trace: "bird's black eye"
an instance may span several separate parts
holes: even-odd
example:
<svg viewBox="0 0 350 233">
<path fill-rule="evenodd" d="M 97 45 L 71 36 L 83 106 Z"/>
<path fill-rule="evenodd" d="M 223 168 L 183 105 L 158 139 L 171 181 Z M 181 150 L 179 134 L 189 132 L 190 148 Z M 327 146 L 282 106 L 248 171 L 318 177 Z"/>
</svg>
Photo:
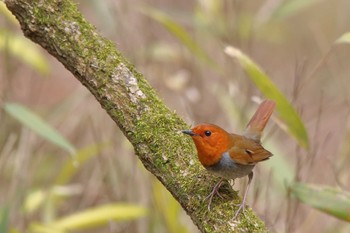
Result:
<svg viewBox="0 0 350 233">
<path fill-rule="evenodd" d="M 206 136 L 211 136 L 211 131 L 207 130 L 204 132 Z"/>
</svg>

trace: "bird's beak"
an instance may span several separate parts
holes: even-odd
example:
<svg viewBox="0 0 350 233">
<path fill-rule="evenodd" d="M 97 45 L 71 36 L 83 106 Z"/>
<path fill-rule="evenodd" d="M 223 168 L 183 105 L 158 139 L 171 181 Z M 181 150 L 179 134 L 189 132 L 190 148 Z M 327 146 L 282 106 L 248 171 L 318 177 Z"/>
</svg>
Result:
<svg viewBox="0 0 350 233">
<path fill-rule="evenodd" d="M 198 136 L 198 134 L 196 134 L 191 130 L 182 130 L 181 132 L 185 134 L 187 134 L 191 136 Z"/>
</svg>

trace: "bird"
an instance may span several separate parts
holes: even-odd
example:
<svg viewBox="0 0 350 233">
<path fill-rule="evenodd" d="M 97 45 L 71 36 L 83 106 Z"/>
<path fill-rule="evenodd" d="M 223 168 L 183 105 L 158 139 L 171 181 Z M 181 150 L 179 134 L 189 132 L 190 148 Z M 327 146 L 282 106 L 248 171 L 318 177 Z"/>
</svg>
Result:
<svg viewBox="0 0 350 233">
<path fill-rule="evenodd" d="M 205 199 L 209 199 L 208 210 L 210 210 L 212 199 L 215 194 L 221 196 L 218 191 L 222 183 L 225 179 L 229 180 L 248 176 L 248 183 L 246 187 L 242 201 L 235 213 L 233 218 L 236 219 L 240 212 L 244 213 L 246 200 L 250 185 L 253 178 L 253 169 L 257 163 L 267 160 L 272 156 L 272 153 L 264 148 L 261 144 L 261 139 L 262 133 L 272 114 L 275 108 L 276 103 L 272 100 L 267 99 L 262 102 L 249 122 L 242 135 L 229 133 L 217 125 L 205 123 L 199 124 L 189 130 L 182 130 L 182 133 L 190 135 L 196 147 L 199 161 L 209 172 L 221 178 L 212 191 Z"/>
</svg>

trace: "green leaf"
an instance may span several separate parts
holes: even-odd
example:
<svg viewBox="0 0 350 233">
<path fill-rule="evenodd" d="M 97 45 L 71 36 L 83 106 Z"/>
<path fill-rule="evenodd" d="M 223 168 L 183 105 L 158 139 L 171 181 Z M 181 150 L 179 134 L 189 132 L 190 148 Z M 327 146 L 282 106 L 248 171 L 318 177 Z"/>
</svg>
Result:
<svg viewBox="0 0 350 233">
<path fill-rule="evenodd" d="M 285 1 L 281 1 L 284 3 L 279 7 L 278 7 L 274 13 L 274 17 L 280 20 L 293 15 L 297 14 L 307 8 L 316 3 L 320 2 L 320 0 L 289 0 Z"/>
<path fill-rule="evenodd" d="M 19 233 L 21 232 L 17 229 L 12 227 L 8 233 Z"/>
<path fill-rule="evenodd" d="M 1 207 L 0 210 L 0 232 L 8 232 L 9 215 L 9 209 L 6 205 L 5 207 Z"/>
<path fill-rule="evenodd" d="M 37 191 L 30 192 L 27 196 L 24 202 L 24 206 L 23 206 L 25 214 L 26 213 L 32 213 L 38 209 L 43 203 L 47 198 L 48 192 L 49 191 L 39 190 L 35 190 Z"/>
<path fill-rule="evenodd" d="M 296 138 L 300 145 L 308 149 L 309 144 L 307 132 L 303 123 L 296 111 L 283 94 L 265 73 L 261 69 L 257 64 L 256 64 L 247 56 L 238 49 L 230 46 L 225 48 L 225 52 L 231 57 L 237 59 L 239 63 L 243 68 L 250 78 L 254 83 L 267 98 L 271 99 L 276 101 L 276 108 L 278 112 L 281 119 L 286 123 L 287 131 Z"/>
<path fill-rule="evenodd" d="M 62 185 L 67 183 L 74 175 L 78 170 L 79 172 L 79 166 L 80 166 L 87 161 L 100 152 L 110 144 L 108 143 L 103 143 L 99 144 L 94 144 L 86 147 L 77 151 L 75 155 L 73 156 L 74 160 L 74 161 L 70 160 L 70 158 L 60 170 L 60 172 L 56 179 L 55 184 L 58 185 Z"/>
<path fill-rule="evenodd" d="M 200 60 L 209 65 L 213 68 L 219 71 L 219 69 L 218 65 L 198 44 L 199 43 L 195 42 L 183 27 L 177 23 L 166 14 L 161 11 L 158 10 L 153 8 L 147 7 L 148 8 L 143 8 L 139 11 L 144 14 L 148 16 L 159 23 L 164 27 L 171 33 L 185 46 Z"/>
<path fill-rule="evenodd" d="M 335 44 L 337 44 L 350 43 L 350 32 L 346 32 L 348 33 L 345 33 L 335 41 Z"/>
<path fill-rule="evenodd" d="M 40 225 L 32 225 L 32 232 L 65 232 L 69 231 L 86 229 L 90 229 L 105 225 L 112 221 L 122 221 L 133 220 L 145 216 L 147 212 L 145 208 L 137 205 L 127 204 L 110 204 L 76 213 L 62 218 L 44 226 Z"/>
<path fill-rule="evenodd" d="M 64 197 L 65 198 L 80 194 L 82 193 L 82 189 L 81 185 L 75 184 L 71 185 L 64 185 L 66 186 L 58 185 L 43 189 L 35 190 L 30 192 L 26 197 L 24 201 L 23 209 L 24 213 L 28 214 L 32 214 L 40 208 L 44 208 L 44 214 L 46 221 L 52 217 L 58 208 L 56 208 L 58 202 L 62 201 Z"/>
<path fill-rule="evenodd" d="M 9 32 L 4 30 L 0 30 L 0 50 L 8 50 L 10 54 L 17 58 L 37 71 L 42 74 L 48 74 L 50 69 L 49 65 L 44 56 L 40 52 L 38 46 L 33 43 L 28 39 L 21 35 L 15 35 Z"/>
<path fill-rule="evenodd" d="M 158 180 L 154 178 L 153 181 L 153 198 L 157 206 L 157 210 L 159 211 L 161 216 L 164 218 L 166 226 L 166 232 L 173 233 L 186 233 L 189 231 L 188 230 L 181 220 L 181 211 L 182 209 L 180 205 L 169 192 Z"/>
<path fill-rule="evenodd" d="M 72 156 L 76 151 L 73 145 L 69 142 L 57 131 L 53 128 L 39 116 L 27 108 L 19 104 L 13 103 L 7 103 L 4 107 L 5 111 L 10 115 L 19 121 L 25 126 L 31 129 L 35 132 L 42 137 L 47 140 L 68 151 Z"/>
<path fill-rule="evenodd" d="M 330 187 L 322 187 L 309 184 L 295 183 L 290 188 L 294 196 L 302 202 L 321 211 L 336 217 L 343 220 L 350 222 L 350 194 L 346 192 Z"/>
</svg>

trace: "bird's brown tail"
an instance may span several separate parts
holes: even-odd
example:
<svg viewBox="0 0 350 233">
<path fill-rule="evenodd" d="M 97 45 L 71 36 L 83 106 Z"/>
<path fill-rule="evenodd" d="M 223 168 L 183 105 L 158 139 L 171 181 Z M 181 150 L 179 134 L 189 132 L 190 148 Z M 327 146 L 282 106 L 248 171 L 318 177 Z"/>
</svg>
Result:
<svg viewBox="0 0 350 233">
<path fill-rule="evenodd" d="M 262 132 L 263 131 L 275 108 L 275 102 L 271 100 L 264 100 L 259 106 L 255 113 L 249 122 L 245 131 L 244 134 L 247 137 L 257 141 L 260 141 L 261 136 Z"/>
</svg>

